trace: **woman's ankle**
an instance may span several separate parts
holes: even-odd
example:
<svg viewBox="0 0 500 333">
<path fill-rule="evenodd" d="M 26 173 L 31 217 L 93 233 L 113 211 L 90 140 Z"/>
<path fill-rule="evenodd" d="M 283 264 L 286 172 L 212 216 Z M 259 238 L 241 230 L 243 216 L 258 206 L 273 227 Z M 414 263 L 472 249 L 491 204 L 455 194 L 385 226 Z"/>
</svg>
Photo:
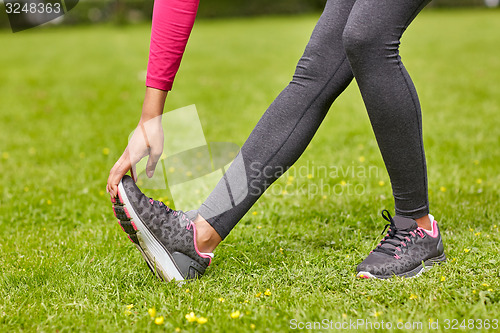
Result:
<svg viewBox="0 0 500 333">
<path fill-rule="evenodd" d="M 426 215 L 422 217 L 414 220 L 416 221 L 418 226 L 429 231 L 432 230 L 432 222 L 430 219 L 429 215 Z"/>
<path fill-rule="evenodd" d="M 199 251 L 203 253 L 211 253 L 218 245 L 222 240 L 220 236 L 210 224 L 202 217 L 199 214 L 194 221 L 196 228 L 196 243 Z"/>
</svg>

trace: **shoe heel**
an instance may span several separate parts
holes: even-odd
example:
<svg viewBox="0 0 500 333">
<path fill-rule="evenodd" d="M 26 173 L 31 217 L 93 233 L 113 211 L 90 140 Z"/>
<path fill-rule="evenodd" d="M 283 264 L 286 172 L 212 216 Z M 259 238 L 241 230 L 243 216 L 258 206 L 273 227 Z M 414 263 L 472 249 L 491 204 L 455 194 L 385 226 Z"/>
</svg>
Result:
<svg viewBox="0 0 500 333">
<path fill-rule="evenodd" d="M 432 266 L 437 264 L 441 264 L 446 262 L 446 257 L 445 253 L 442 253 L 441 255 L 427 260 L 423 263 L 425 263 L 425 266 Z"/>
</svg>

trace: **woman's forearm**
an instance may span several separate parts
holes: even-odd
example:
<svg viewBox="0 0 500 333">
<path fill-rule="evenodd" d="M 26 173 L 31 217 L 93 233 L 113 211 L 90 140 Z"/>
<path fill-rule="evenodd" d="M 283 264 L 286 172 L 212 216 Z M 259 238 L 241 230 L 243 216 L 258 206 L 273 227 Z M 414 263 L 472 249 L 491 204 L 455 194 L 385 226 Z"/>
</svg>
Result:
<svg viewBox="0 0 500 333">
<path fill-rule="evenodd" d="M 164 106 L 168 91 L 158 89 L 150 87 L 146 87 L 146 89 L 140 122 L 143 123 L 148 121 L 163 114 Z"/>
</svg>

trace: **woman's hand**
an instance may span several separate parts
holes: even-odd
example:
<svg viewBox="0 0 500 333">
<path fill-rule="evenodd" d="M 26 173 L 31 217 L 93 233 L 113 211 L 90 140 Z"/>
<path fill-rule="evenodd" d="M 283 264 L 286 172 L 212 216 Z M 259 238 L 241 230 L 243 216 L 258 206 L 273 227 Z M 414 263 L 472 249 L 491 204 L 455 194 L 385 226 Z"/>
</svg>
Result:
<svg viewBox="0 0 500 333">
<path fill-rule="evenodd" d="M 123 176 L 130 170 L 132 178 L 137 182 L 137 176 L 135 168 L 136 164 L 144 157 L 149 155 L 146 170 L 147 176 L 151 178 L 153 176 L 156 165 L 161 156 L 163 149 L 164 134 L 161 122 L 162 114 L 167 92 L 160 90 L 147 87 L 141 118 L 124 152 L 109 173 L 106 190 L 112 198 L 117 196 L 118 190 L 118 185 Z"/>
</svg>

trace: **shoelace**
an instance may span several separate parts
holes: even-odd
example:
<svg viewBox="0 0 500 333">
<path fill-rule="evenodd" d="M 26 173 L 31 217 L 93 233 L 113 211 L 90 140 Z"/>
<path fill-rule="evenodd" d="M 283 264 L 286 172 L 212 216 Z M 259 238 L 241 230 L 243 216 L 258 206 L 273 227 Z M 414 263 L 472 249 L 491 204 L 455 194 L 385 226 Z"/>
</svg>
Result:
<svg viewBox="0 0 500 333">
<path fill-rule="evenodd" d="M 176 217 L 176 216 L 180 216 L 183 221 L 192 222 L 192 220 L 188 218 L 188 217 L 183 211 L 179 210 L 178 211 L 171 208 L 165 204 L 161 201 L 152 199 L 153 198 L 149 198 L 149 201 L 151 205 L 154 205 L 155 203 L 159 205 L 159 207 L 164 208 L 167 214 L 171 214 Z"/>
<path fill-rule="evenodd" d="M 387 254 L 393 256 L 397 259 L 401 258 L 398 253 L 402 252 L 401 247 L 406 247 L 408 242 L 411 242 L 412 238 L 420 237 L 423 238 L 424 236 L 423 231 L 419 229 L 399 229 L 397 228 L 393 219 L 389 212 L 386 210 L 382 210 L 382 217 L 390 223 L 385 225 L 382 236 L 388 228 L 387 234 L 372 252 L 379 252 Z"/>
</svg>

